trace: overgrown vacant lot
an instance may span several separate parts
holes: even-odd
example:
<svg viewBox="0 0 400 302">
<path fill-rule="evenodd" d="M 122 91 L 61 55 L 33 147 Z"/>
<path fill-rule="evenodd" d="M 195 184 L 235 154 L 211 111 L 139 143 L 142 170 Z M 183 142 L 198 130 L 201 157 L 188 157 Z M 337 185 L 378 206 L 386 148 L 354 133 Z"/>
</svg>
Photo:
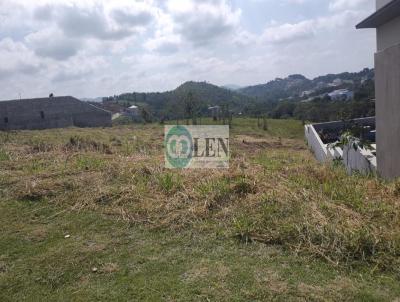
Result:
<svg viewBox="0 0 400 302">
<path fill-rule="evenodd" d="M 342 167 L 317 164 L 304 144 L 301 124 L 293 121 L 268 121 L 269 131 L 258 130 L 256 120 L 244 119 L 235 121 L 232 131 L 231 149 L 233 153 L 230 170 L 165 170 L 163 159 L 163 128 L 159 125 L 114 127 L 109 129 L 70 129 L 0 133 L 0 301 L 7 301 L 113 301 L 206 301 L 273 300 L 284 301 L 325 300 L 394 301 L 400 297 L 400 183 L 385 183 L 373 177 L 347 176 Z"/>
</svg>

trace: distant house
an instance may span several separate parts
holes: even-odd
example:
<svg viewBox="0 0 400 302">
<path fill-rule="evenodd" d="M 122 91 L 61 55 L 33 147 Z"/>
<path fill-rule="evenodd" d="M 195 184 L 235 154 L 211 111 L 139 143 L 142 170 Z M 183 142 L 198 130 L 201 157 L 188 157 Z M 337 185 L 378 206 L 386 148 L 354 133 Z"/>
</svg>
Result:
<svg viewBox="0 0 400 302">
<path fill-rule="evenodd" d="M 400 125 L 400 87 L 399 83 L 400 71 L 400 0 L 377 0 L 376 5 L 377 11 L 359 24 L 358 23 L 357 28 L 375 28 L 377 31 L 377 52 L 375 55 L 375 78 L 376 100 L 376 131 L 377 153 L 377 163 L 378 173 L 384 178 L 389 179 L 393 179 L 400 176 L 400 158 L 399 154 L 400 146 L 400 137 L 399 133 Z"/>
<path fill-rule="evenodd" d="M 343 100 L 344 101 L 352 100 L 354 96 L 354 92 L 350 91 L 346 89 L 338 89 L 340 90 L 336 90 L 328 94 L 328 95 L 332 100 L 337 101 Z"/>
<path fill-rule="evenodd" d="M 221 114 L 221 107 L 219 106 L 211 106 L 213 107 L 209 107 L 208 109 L 210 113 L 212 118 L 215 120 L 219 119 Z"/>
<path fill-rule="evenodd" d="M 80 127 L 106 127 L 111 126 L 111 113 L 88 103 L 79 100 L 70 96 L 56 97 L 16 100 L 0 101 L 0 130 L 33 130 L 40 129 L 61 128 L 73 126 Z"/>
<path fill-rule="evenodd" d="M 333 82 L 329 84 L 329 86 L 334 87 L 335 87 L 339 86 L 343 84 L 343 80 L 339 78 L 336 79 L 332 81 Z"/>
<path fill-rule="evenodd" d="M 300 97 L 307 97 L 313 94 L 314 92 L 315 94 L 315 90 L 309 90 L 307 91 L 303 91 L 300 95 Z"/>
<path fill-rule="evenodd" d="M 136 122 L 141 122 L 142 120 L 142 116 L 140 107 L 136 106 L 137 105 L 133 105 L 131 106 L 123 109 L 119 114 L 121 117 L 121 115 L 126 117 Z"/>
<path fill-rule="evenodd" d="M 130 106 L 130 107 L 126 109 L 126 113 L 131 116 L 133 117 L 137 117 L 140 116 L 140 111 L 138 106 L 134 105 Z"/>
</svg>

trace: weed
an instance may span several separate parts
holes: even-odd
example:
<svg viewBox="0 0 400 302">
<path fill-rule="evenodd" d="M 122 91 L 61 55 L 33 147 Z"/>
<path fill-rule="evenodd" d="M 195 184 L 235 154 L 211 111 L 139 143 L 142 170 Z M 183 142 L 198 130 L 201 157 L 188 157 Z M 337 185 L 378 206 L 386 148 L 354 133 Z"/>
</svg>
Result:
<svg viewBox="0 0 400 302">
<path fill-rule="evenodd" d="M 230 182 L 225 178 L 221 178 L 223 179 L 219 179 L 212 184 L 212 202 L 209 206 L 210 209 L 215 207 L 217 205 L 221 206 L 225 203 L 231 200 L 231 195 Z"/>
<path fill-rule="evenodd" d="M 240 240 L 246 243 L 247 243 L 252 240 L 251 239 L 250 232 L 254 230 L 254 219 L 243 213 L 238 215 L 238 216 L 233 218 L 233 227 L 235 228 L 235 232 Z"/>
<path fill-rule="evenodd" d="M 69 142 L 63 147 L 67 150 L 70 150 L 75 152 L 82 151 L 91 151 L 103 153 L 108 154 L 112 154 L 111 148 L 106 144 L 104 143 L 97 142 L 93 140 L 79 136 L 74 136 L 70 137 Z"/>
<path fill-rule="evenodd" d="M 394 194 L 396 197 L 400 197 L 400 182 L 399 180 L 395 182 L 394 190 Z"/>
<path fill-rule="evenodd" d="M 175 175 L 171 173 L 166 173 L 164 174 L 160 174 L 157 178 L 158 184 L 161 190 L 166 193 L 168 194 L 172 194 L 181 189 L 182 189 L 182 183 L 181 178 L 179 175 Z"/>
<path fill-rule="evenodd" d="M 83 170 L 89 171 L 92 170 L 100 170 L 104 168 L 106 164 L 105 160 L 104 159 L 92 156 L 85 155 L 81 155 L 76 158 L 76 165 L 78 169 Z"/>
<path fill-rule="evenodd" d="M 24 171 L 25 171 L 31 174 L 36 174 L 40 173 L 44 171 L 48 168 L 48 164 L 47 161 L 37 158 L 33 158 L 23 167 Z"/>
<path fill-rule="evenodd" d="M 0 142 L 1 144 L 5 144 L 11 142 L 12 138 L 12 133 L 14 132 L 10 131 L 0 131 Z"/>
<path fill-rule="evenodd" d="M 122 142 L 119 138 L 115 137 L 112 137 L 110 140 L 113 146 L 117 146 L 118 147 L 122 146 Z"/>
<path fill-rule="evenodd" d="M 252 183 L 244 177 L 234 184 L 233 188 L 233 192 L 239 195 L 253 194 L 256 193 L 256 187 L 254 183 Z"/>
<path fill-rule="evenodd" d="M 30 144 L 31 149 L 31 153 L 42 153 L 49 152 L 55 149 L 55 146 L 51 144 L 38 140 L 33 140 Z"/>
<path fill-rule="evenodd" d="M 2 161 L 6 161 L 10 160 L 10 157 L 6 151 L 0 148 L 0 162 Z"/>
</svg>

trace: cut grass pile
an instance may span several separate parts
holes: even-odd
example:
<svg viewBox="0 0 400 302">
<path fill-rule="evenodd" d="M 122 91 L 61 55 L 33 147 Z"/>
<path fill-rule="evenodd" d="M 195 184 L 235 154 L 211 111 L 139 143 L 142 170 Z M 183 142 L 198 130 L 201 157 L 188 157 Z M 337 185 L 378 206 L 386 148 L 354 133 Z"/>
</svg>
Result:
<svg viewBox="0 0 400 302">
<path fill-rule="evenodd" d="M 20 258 L 9 256 L 20 248 L 21 233 L 15 237 L 16 243 L 11 238 L 17 229 L 21 229 L 24 236 L 35 238 L 28 246 L 35 249 L 43 248 L 46 256 L 54 242 L 48 237 L 61 235 L 51 234 L 48 229 L 53 220 L 78 219 L 95 216 L 114 231 L 122 226 L 133 228 L 144 237 L 150 234 L 172 244 L 165 249 L 176 252 L 177 268 L 185 272 L 182 278 L 189 284 L 198 283 L 199 297 L 225 298 L 213 292 L 203 297 L 204 275 L 215 281 L 216 286 L 231 293 L 233 298 L 297 297 L 301 289 L 305 292 L 304 297 L 339 299 L 326 284 L 313 289 L 305 285 L 299 290 L 299 280 L 309 280 L 299 272 L 294 285 L 289 283 L 284 268 L 268 272 L 256 269 L 258 264 L 250 267 L 261 285 L 251 284 L 248 274 L 243 272 L 249 257 L 257 257 L 257 250 L 263 247 L 275 250 L 274 256 L 260 255 L 270 268 L 275 256 L 279 268 L 286 261 L 304 273 L 309 262 L 322 270 L 318 275 L 321 280 L 334 279 L 355 288 L 342 289 L 354 298 L 358 295 L 385 299 L 394 298 L 400 290 L 392 281 L 371 285 L 370 280 L 400 280 L 400 222 L 399 183 L 386 183 L 372 177 L 347 176 L 343 168 L 317 164 L 302 141 L 302 125 L 295 121 L 268 121 L 268 132 L 258 128 L 256 119 L 235 120 L 231 140 L 232 158 L 229 170 L 166 170 L 163 161 L 163 128 L 158 125 L 116 127 L 108 129 L 69 129 L 38 131 L 25 131 L 0 134 L 0 203 L 4 212 L 10 212 L 10 219 L 17 219 L 17 209 L 36 212 L 49 211 L 36 219 L 43 224 L 41 229 L 31 230 L 23 221 L 2 227 L 6 235 L 3 242 L 11 242 L 15 247 L 7 248 L 0 261 L 5 267 L 0 276 L 8 285 L 22 277 L 15 275 L 9 267 L 16 260 L 26 256 L 23 247 Z M 105 257 L 93 264 L 104 276 L 118 274 L 127 267 L 126 256 L 118 255 L 109 260 Z M 44 279 L 44 287 L 62 287 L 76 276 L 80 268 L 67 269 L 68 279 L 52 265 L 46 272 L 54 270 L 54 275 Z M 208 259 L 199 251 L 180 251 L 193 243 L 206 254 L 212 249 L 228 249 L 240 268 L 234 266 L 223 251 L 218 261 Z M 224 287 L 249 281 L 247 295 Z M 94 223 L 93 232 L 112 238 L 105 228 Z M 147 249 L 151 242 L 145 242 L 143 252 L 158 258 L 164 253 L 160 246 L 160 255 Z M 199 259 L 192 269 L 186 270 L 187 260 L 192 257 Z M 351 274 L 353 270 L 364 275 L 365 283 L 357 281 Z M 276 288 L 273 293 L 260 290 L 262 284 Z M 186 287 L 173 299 L 183 299 L 185 290 L 198 297 Z M 142 289 L 142 295 L 160 297 L 151 290 Z M 36 263 L 41 256 L 38 250 L 39 256 L 28 256 L 29 261 Z M 90 252 L 85 259 L 90 263 L 97 261 Z M 342 271 L 333 277 L 326 272 L 330 269 Z M 130 244 L 119 243 L 126 254 Z M 78 252 L 71 245 L 67 250 L 73 254 Z M 240 264 L 240 255 L 243 248 L 244 261 Z M 90 290 L 82 284 L 82 292 Z M 381 293 L 383 289 L 392 293 Z M 343 278 L 351 279 L 344 283 Z"/>
</svg>

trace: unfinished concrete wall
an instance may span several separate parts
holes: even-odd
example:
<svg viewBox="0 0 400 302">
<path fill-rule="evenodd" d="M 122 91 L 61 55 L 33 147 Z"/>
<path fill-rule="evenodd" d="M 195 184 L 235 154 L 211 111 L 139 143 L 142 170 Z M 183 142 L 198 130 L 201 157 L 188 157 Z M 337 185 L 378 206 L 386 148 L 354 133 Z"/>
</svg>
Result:
<svg viewBox="0 0 400 302">
<path fill-rule="evenodd" d="M 344 131 L 349 124 L 341 121 L 337 121 L 335 122 L 322 123 L 305 126 L 305 135 L 308 145 L 318 161 L 323 162 L 330 162 L 334 160 L 341 160 L 345 166 L 348 173 L 351 174 L 355 171 L 357 171 L 364 174 L 375 173 L 377 169 L 376 158 L 372 150 L 368 150 L 359 148 L 356 150 L 351 146 L 345 146 L 343 150 L 341 147 L 334 147 L 328 144 L 324 144 L 317 132 L 323 130 L 341 129 L 342 127 Z M 353 120 L 351 124 L 355 124 L 375 127 L 375 117 L 371 117 L 369 118 L 362 118 Z"/>
<path fill-rule="evenodd" d="M 378 10 L 386 5 L 392 1 L 393 0 L 377 0 L 376 2 L 376 6 L 377 10 Z"/>
<path fill-rule="evenodd" d="M 12 130 L 62 128 L 71 126 L 86 127 L 102 127 L 111 126 L 111 113 L 71 97 L 59 97 L 55 98 L 50 98 L 6 101 L 0 102 L 0 130 Z"/>
<path fill-rule="evenodd" d="M 368 174 L 375 173 L 377 166 L 376 162 L 376 158 L 370 150 L 360 149 L 359 147 L 356 151 L 352 146 L 345 146 L 343 150 L 343 154 L 342 156 L 344 164 L 349 175 L 356 171 L 366 175 Z"/>
<path fill-rule="evenodd" d="M 387 179 L 392 179 L 400 176 L 400 158 L 399 154 L 400 150 L 400 44 L 399 44 L 379 52 L 375 56 L 375 71 L 376 77 L 375 81 L 376 91 L 376 118 L 377 140 L 377 157 L 378 173 L 383 177 Z"/>
<path fill-rule="evenodd" d="M 351 119 L 353 120 L 347 122 L 339 121 L 330 122 L 313 124 L 313 128 L 314 127 L 316 131 L 335 129 L 348 129 L 350 124 L 351 125 L 368 126 L 375 127 L 375 117 L 365 117 L 367 118 L 363 118 Z"/>
<path fill-rule="evenodd" d="M 377 45 L 378 51 L 381 51 L 387 48 L 400 43 L 400 17 L 398 17 L 381 26 L 377 28 Z"/>
</svg>

